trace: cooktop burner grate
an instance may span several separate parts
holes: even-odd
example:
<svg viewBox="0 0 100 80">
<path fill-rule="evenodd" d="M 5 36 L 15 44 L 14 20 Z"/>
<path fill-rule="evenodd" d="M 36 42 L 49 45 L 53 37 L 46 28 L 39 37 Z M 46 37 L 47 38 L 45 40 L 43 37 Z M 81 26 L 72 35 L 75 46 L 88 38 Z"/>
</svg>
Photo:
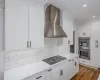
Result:
<svg viewBox="0 0 100 80">
<path fill-rule="evenodd" d="M 52 65 L 61 61 L 66 59 L 68 58 L 64 57 L 57 55 L 58 56 L 54 56 L 43 60 L 45 62 L 51 65 Z"/>
</svg>

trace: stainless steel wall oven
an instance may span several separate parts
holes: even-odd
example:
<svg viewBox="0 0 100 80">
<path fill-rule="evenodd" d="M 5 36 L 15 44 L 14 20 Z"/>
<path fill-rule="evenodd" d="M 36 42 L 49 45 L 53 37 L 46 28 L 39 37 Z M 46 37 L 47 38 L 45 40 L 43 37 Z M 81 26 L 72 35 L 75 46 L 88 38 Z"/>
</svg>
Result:
<svg viewBox="0 0 100 80">
<path fill-rule="evenodd" d="M 85 59 L 90 60 L 90 37 L 79 37 L 79 57 Z"/>
</svg>

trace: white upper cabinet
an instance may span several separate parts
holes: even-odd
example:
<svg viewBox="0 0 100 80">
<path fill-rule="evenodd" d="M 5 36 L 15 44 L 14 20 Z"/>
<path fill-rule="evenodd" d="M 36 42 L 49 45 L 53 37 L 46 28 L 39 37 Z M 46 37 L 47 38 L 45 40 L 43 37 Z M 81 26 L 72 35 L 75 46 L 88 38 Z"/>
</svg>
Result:
<svg viewBox="0 0 100 80">
<path fill-rule="evenodd" d="M 91 26 L 93 25 L 90 24 L 86 24 L 88 25 L 83 25 L 79 26 L 79 30 L 78 28 L 79 33 L 79 37 L 90 37 L 91 35 Z"/>
<path fill-rule="evenodd" d="M 7 51 L 14 50 L 18 50 L 25 49 L 27 48 L 28 34 L 28 7 L 24 6 L 23 3 L 22 3 L 18 0 L 6 0 L 5 3 L 5 50 Z"/>
<path fill-rule="evenodd" d="M 39 3 L 33 2 L 35 1 L 31 2 L 26 0 L 27 1 L 13 0 L 6 0 L 5 3 L 5 51 L 18 50 L 23 50 L 29 48 L 39 48 L 44 46 L 44 6 Z"/>
<path fill-rule="evenodd" d="M 39 48 L 44 46 L 44 6 L 36 5 L 29 7 L 29 35 L 30 47 L 33 48 Z"/>
</svg>

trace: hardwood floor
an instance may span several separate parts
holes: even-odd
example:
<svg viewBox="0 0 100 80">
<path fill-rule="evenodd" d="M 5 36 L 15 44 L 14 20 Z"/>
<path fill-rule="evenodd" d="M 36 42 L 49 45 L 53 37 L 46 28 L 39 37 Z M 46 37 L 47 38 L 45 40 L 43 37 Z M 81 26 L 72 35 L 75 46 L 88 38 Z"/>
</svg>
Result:
<svg viewBox="0 0 100 80">
<path fill-rule="evenodd" d="M 97 80 L 100 72 L 97 70 L 83 66 L 80 65 L 79 73 L 75 76 L 71 79 L 73 80 Z"/>
</svg>

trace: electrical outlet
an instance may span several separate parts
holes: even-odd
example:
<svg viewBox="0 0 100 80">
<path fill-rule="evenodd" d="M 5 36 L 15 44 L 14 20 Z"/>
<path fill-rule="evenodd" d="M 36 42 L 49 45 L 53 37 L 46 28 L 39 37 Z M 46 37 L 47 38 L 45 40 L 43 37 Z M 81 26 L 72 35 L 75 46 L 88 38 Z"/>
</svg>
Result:
<svg viewBox="0 0 100 80">
<path fill-rule="evenodd" d="M 70 40 L 69 39 L 68 44 L 70 44 Z"/>
</svg>

